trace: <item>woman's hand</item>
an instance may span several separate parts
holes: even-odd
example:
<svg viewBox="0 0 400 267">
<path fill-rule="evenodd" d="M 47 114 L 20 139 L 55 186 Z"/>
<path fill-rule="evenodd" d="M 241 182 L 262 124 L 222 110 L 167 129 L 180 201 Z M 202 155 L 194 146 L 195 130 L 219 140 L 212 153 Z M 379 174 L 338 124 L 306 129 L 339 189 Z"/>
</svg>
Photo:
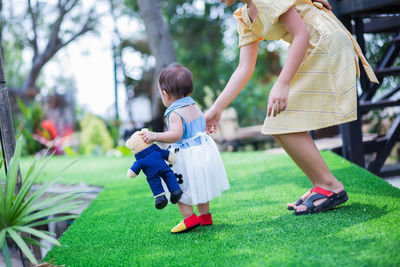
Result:
<svg viewBox="0 0 400 267">
<path fill-rule="evenodd" d="M 222 114 L 222 110 L 217 109 L 217 108 L 213 106 L 208 110 L 207 110 L 205 114 L 206 124 L 206 130 L 207 134 L 214 133 L 217 131 L 218 125 L 220 119 Z"/>
<path fill-rule="evenodd" d="M 286 109 L 287 105 L 289 89 L 289 84 L 287 83 L 277 81 L 274 85 L 270 92 L 268 99 L 268 110 L 267 115 L 268 117 L 272 115 L 274 117 Z"/>
<path fill-rule="evenodd" d="M 152 142 L 156 141 L 156 133 L 154 132 L 147 131 L 143 131 L 140 133 L 139 134 L 147 144 L 154 143 Z"/>
</svg>

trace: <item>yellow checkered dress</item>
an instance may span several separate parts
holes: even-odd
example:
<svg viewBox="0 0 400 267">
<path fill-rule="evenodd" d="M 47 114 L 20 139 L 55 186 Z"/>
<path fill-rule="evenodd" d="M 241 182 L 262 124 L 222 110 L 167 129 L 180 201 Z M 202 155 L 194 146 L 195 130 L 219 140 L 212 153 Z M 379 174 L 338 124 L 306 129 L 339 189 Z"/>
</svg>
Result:
<svg viewBox="0 0 400 267">
<path fill-rule="evenodd" d="M 280 134 L 307 131 L 326 127 L 351 121 L 357 119 L 357 102 L 356 75 L 360 73 L 356 53 L 360 58 L 371 81 L 378 82 L 372 70 L 353 37 L 333 14 L 318 3 L 313 3 L 309 0 L 253 0 L 258 10 L 258 15 L 252 23 L 249 18 L 246 6 L 237 10 L 233 15 L 238 21 L 239 47 L 246 45 L 255 41 L 264 39 L 271 40 L 278 40 L 282 39 L 290 43 L 293 38 L 279 21 L 279 17 L 287 11 L 290 7 L 294 6 L 302 18 L 310 34 L 310 41 L 303 61 L 297 72 L 291 81 L 289 89 L 288 105 L 286 110 L 275 117 L 266 117 L 262 133 L 267 134 Z"/>
</svg>

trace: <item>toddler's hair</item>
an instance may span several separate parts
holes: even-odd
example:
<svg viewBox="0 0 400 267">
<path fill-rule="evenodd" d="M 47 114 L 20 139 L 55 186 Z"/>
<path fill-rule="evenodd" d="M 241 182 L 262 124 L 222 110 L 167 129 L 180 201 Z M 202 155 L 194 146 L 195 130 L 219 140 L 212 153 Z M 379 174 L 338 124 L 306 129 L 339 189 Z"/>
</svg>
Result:
<svg viewBox="0 0 400 267">
<path fill-rule="evenodd" d="M 160 89 L 165 91 L 169 94 L 175 97 L 188 96 L 193 92 L 193 86 L 192 73 L 185 67 L 177 63 L 173 63 L 162 69 L 159 78 L 159 85 Z"/>
</svg>

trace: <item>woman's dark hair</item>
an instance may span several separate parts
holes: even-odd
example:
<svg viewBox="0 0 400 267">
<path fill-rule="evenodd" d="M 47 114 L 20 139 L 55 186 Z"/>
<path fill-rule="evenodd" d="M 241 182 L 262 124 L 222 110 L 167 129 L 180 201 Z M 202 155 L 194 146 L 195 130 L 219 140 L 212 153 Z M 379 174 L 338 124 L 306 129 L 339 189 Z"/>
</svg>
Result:
<svg viewBox="0 0 400 267">
<path fill-rule="evenodd" d="M 162 69 L 159 78 L 159 86 L 161 91 L 165 91 L 169 94 L 175 97 L 188 96 L 193 92 L 193 86 L 192 73 L 185 67 L 177 63 L 173 63 Z"/>
</svg>

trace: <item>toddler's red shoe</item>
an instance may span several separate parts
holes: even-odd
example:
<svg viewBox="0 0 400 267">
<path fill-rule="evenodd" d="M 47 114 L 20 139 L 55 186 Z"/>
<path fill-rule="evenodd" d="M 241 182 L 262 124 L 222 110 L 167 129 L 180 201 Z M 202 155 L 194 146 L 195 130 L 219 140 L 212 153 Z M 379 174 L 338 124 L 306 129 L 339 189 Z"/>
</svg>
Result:
<svg viewBox="0 0 400 267">
<path fill-rule="evenodd" d="M 182 233 L 187 232 L 195 228 L 200 225 L 199 218 L 199 216 L 198 218 L 194 212 L 192 215 L 182 221 L 173 228 L 171 229 L 171 233 L 175 233 L 174 234 L 178 233 Z"/>
<path fill-rule="evenodd" d="M 200 225 L 205 226 L 213 225 L 213 223 L 211 213 L 207 213 L 209 214 L 206 214 L 198 216 L 198 217 L 200 224 Z"/>
</svg>

